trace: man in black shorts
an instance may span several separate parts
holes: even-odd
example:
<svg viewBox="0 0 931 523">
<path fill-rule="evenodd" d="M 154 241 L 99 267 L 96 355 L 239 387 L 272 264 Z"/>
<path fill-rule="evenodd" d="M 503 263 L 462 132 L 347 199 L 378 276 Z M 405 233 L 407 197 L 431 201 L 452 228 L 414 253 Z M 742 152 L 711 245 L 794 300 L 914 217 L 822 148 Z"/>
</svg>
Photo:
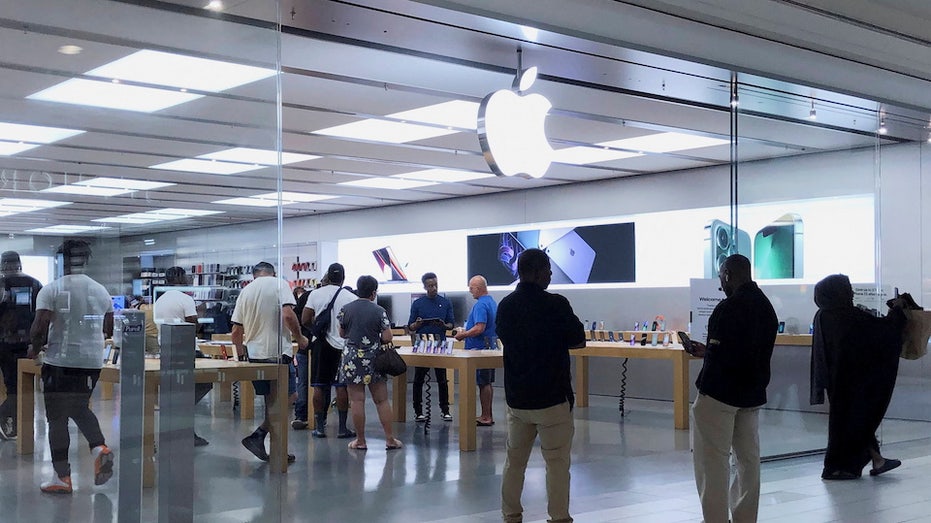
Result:
<svg viewBox="0 0 931 523">
<path fill-rule="evenodd" d="M 266 262 L 260 262 L 253 267 L 253 280 L 239 295 L 232 317 L 232 341 L 239 354 L 248 354 L 250 362 L 288 364 L 289 372 L 288 389 L 290 405 L 296 398 L 295 368 L 292 357 L 292 338 L 297 341 L 299 348 L 307 347 L 308 339 L 301 334 L 300 325 L 293 309 L 295 302 L 288 282 L 276 277 L 274 267 Z M 243 446 L 261 460 L 269 460 L 264 441 L 271 427 L 269 412 L 274 405 L 274 398 L 270 393 L 270 383 L 266 380 L 252 381 L 256 395 L 265 395 L 265 416 L 263 422 L 253 433 L 242 440 Z M 295 458 L 290 452 L 287 460 L 292 463 Z"/>
<path fill-rule="evenodd" d="M 313 391 L 313 404 L 315 428 L 312 433 L 314 437 L 322 438 L 326 437 L 327 414 L 330 402 L 331 387 L 336 386 L 336 404 L 339 420 L 337 438 L 355 438 L 356 434 L 347 425 L 349 401 L 346 386 L 337 381 L 338 369 L 341 362 L 344 345 L 344 339 L 340 337 L 337 316 L 343 306 L 356 300 L 357 296 L 352 292 L 342 287 L 345 277 L 344 267 L 338 263 L 334 263 L 329 266 L 325 279 L 328 284 L 312 292 L 302 314 L 302 323 L 313 330 L 318 315 L 328 315 L 330 321 L 325 333 L 314 337 L 311 347 L 311 365 L 310 374 Z"/>
</svg>

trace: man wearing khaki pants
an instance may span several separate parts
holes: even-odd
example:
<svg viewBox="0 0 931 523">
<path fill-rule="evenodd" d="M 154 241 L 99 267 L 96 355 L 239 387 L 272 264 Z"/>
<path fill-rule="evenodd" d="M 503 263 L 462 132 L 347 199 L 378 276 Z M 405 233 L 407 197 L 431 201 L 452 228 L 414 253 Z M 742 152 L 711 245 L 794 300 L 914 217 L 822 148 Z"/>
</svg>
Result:
<svg viewBox="0 0 931 523">
<path fill-rule="evenodd" d="M 502 513 L 505 522 L 521 522 L 523 510 L 521 502 L 525 471 L 535 439 L 539 434 L 543 456 L 546 462 L 546 487 L 550 522 L 570 522 L 569 505 L 571 444 L 574 433 L 572 410 L 574 399 L 571 382 L 569 349 L 585 347 L 584 328 L 566 298 L 546 291 L 552 272 L 548 256 L 541 249 L 528 249 L 521 254 L 517 264 L 520 280 L 515 291 L 502 300 L 497 311 L 497 333 L 504 346 L 503 359 L 508 428 L 507 456 L 502 479 Z"/>
</svg>

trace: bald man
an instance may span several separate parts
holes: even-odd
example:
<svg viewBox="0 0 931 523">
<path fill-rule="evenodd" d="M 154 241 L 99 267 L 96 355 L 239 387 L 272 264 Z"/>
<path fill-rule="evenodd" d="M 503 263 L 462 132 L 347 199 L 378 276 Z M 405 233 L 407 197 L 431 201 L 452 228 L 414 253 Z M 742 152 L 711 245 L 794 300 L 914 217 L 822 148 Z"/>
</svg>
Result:
<svg viewBox="0 0 931 523">
<path fill-rule="evenodd" d="M 497 312 L 497 304 L 488 293 L 486 279 L 480 275 L 475 275 L 468 282 L 469 291 L 473 298 L 477 300 L 470 313 L 464 331 L 457 332 L 455 338 L 460 341 L 465 340 L 465 350 L 497 349 L 497 341 L 495 319 Z M 479 388 L 479 396 L 481 407 L 481 415 L 476 420 L 477 426 L 490 426 L 494 425 L 492 410 L 493 390 L 492 384 L 495 378 L 495 369 L 478 369 L 476 373 L 476 383 Z"/>
</svg>

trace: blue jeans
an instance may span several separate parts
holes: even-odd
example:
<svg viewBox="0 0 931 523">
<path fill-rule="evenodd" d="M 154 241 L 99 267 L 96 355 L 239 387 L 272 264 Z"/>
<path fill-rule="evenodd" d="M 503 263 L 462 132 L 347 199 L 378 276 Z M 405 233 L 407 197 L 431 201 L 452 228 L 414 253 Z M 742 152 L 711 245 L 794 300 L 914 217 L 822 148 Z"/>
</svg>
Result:
<svg viewBox="0 0 931 523">
<path fill-rule="evenodd" d="M 309 363 L 308 352 L 296 352 L 297 364 L 297 387 L 298 397 L 294 407 L 294 411 L 295 419 L 306 421 L 308 418 L 308 407 Z"/>
</svg>

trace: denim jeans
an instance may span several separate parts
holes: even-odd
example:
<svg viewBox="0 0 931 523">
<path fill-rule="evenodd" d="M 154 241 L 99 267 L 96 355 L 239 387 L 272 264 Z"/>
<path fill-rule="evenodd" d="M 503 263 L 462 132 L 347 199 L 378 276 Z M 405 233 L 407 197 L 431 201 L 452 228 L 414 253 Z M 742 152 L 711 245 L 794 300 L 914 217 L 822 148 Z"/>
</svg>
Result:
<svg viewBox="0 0 931 523">
<path fill-rule="evenodd" d="M 297 362 L 297 367 L 296 371 L 297 377 L 297 387 L 298 397 L 294 407 L 294 411 L 295 419 L 306 421 L 308 418 L 308 408 L 309 362 L 309 356 L 307 352 L 302 352 L 298 351 L 296 354 Z"/>
</svg>

